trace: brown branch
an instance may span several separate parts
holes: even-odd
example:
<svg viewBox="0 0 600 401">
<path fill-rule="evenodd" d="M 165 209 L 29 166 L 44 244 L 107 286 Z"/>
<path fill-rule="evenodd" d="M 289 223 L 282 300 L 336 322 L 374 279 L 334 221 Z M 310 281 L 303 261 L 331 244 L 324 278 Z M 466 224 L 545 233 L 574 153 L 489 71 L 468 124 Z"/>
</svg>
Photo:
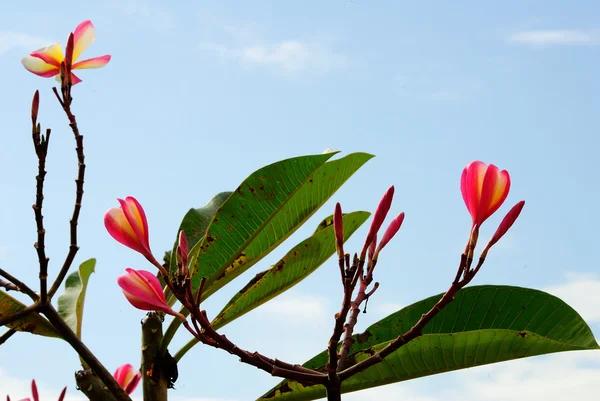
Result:
<svg viewBox="0 0 600 401">
<path fill-rule="evenodd" d="M 40 293 L 41 303 L 45 305 L 48 301 L 47 294 L 47 287 L 48 265 L 49 259 L 46 255 L 45 250 L 45 231 L 42 212 L 44 196 L 43 192 L 46 173 L 45 167 L 51 131 L 48 127 L 45 136 L 41 134 L 41 126 L 37 122 L 37 118 L 39 103 L 39 92 L 36 90 L 32 104 L 32 138 L 36 154 L 38 158 L 38 174 L 36 177 L 36 199 L 33 208 L 35 217 L 37 232 L 37 240 L 34 246 L 38 255 L 39 267 Z"/>
<path fill-rule="evenodd" d="M 20 310 L 12 314 L 0 319 L 0 327 L 11 323 L 24 317 L 30 313 L 36 312 L 40 307 L 39 303 L 37 302 Z"/>
<path fill-rule="evenodd" d="M 129 396 L 114 378 L 112 374 L 105 368 L 95 356 L 70 328 L 50 303 L 42 307 L 41 312 L 47 317 L 50 322 L 59 332 L 64 340 L 68 342 L 71 346 L 87 364 L 100 379 L 113 395 L 120 401 L 131 401 Z"/>
<path fill-rule="evenodd" d="M 70 70 L 68 67 L 65 75 L 68 79 L 64 80 L 61 88 L 62 94 L 62 100 L 55 87 L 53 90 L 67 117 L 76 141 L 76 150 L 78 162 L 78 173 L 76 181 L 76 196 L 73 213 L 70 222 L 70 243 L 69 250 L 62 267 L 57 276 L 48 293 L 50 299 L 57 291 L 69 270 L 79 249 L 77 242 L 77 230 L 78 220 L 81 208 L 81 204 L 84 191 L 85 163 L 85 158 L 83 144 L 83 137 L 79 131 L 76 119 L 71 110 L 71 104 L 72 100 L 71 93 Z"/>
<path fill-rule="evenodd" d="M 241 361 L 262 370 L 275 376 L 304 383 L 317 384 L 327 384 L 327 375 L 322 373 L 267 357 L 257 352 L 249 352 L 237 346 L 224 335 L 218 333 L 212 326 L 204 310 L 200 310 L 199 304 L 202 297 L 202 285 L 194 296 L 188 282 L 180 283 L 185 285 L 176 285 L 170 280 L 167 271 L 163 276 L 165 282 L 175 296 L 190 313 L 194 329 L 183 315 L 179 316 L 184 326 L 196 339 L 205 344 L 228 352 L 239 357 Z M 153 261 L 156 267 L 162 270 L 162 266 L 158 261 Z M 197 324 L 201 327 L 199 331 Z"/>
<path fill-rule="evenodd" d="M 364 260 L 359 261 L 355 255 L 352 266 L 344 266 L 346 258 L 339 258 L 339 266 L 342 273 L 342 282 L 344 291 L 343 300 L 340 312 L 336 313 L 335 318 L 335 323 L 333 332 L 328 343 L 328 362 L 326 366 L 328 377 L 327 389 L 339 388 L 341 384 L 337 373 L 339 357 L 337 347 L 344 330 L 345 323 L 352 304 L 352 296 L 359 277 L 363 275 Z"/>
<path fill-rule="evenodd" d="M 4 334 L 0 336 L 0 345 L 4 344 L 6 341 L 16 333 L 16 330 L 12 329 L 8 329 Z"/>
<path fill-rule="evenodd" d="M 0 275 L 8 280 L 18 288 L 18 290 L 24 293 L 29 296 L 32 300 L 37 301 L 39 297 L 31 288 L 21 281 L 12 275 L 1 268 L 0 269 Z"/>
<path fill-rule="evenodd" d="M 0 279 L 0 287 L 3 287 L 7 292 L 10 291 L 19 291 L 19 287 L 12 283 Z"/>
<path fill-rule="evenodd" d="M 434 306 L 426 313 L 422 315 L 418 322 L 413 325 L 408 331 L 400 335 L 394 340 L 382 349 L 371 356 L 340 372 L 339 376 L 342 381 L 380 362 L 389 355 L 412 340 L 422 335 L 423 328 L 443 309 L 452 302 L 456 293 L 471 281 L 474 276 L 473 272 L 465 273 L 463 280 L 458 280 L 465 268 L 465 263 L 468 263 L 466 254 L 462 254 L 456 278 L 446 292 Z"/>
</svg>

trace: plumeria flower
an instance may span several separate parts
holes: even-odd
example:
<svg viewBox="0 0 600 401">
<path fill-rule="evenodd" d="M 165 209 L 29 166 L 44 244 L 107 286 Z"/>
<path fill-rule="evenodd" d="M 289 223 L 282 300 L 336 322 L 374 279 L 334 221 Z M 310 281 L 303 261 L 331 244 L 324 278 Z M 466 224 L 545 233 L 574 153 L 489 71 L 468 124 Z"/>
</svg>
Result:
<svg viewBox="0 0 600 401">
<path fill-rule="evenodd" d="M 161 311 L 179 318 L 185 321 L 185 317 L 174 311 L 168 306 L 160 283 L 156 275 L 144 270 L 135 270 L 127 267 L 126 273 L 117 278 L 117 282 L 129 302 L 135 307 L 142 310 L 153 311 Z"/>
<path fill-rule="evenodd" d="M 40 401 L 38 392 L 35 380 L 32 380 L 32 393 L 33 401 Z M 62 391 L 57 401 L 63 401 L 65 397 L 66 391 L 66 386 Z M 30 398 L 26 398 L 21 400 L 19 401 L 31 401 L 31 399 Z M 8 395 L 7 397 L 7 401 L 11 401 L 10 397 Z"/>
<path fill-rule="evenodd" d="M 119 198 L 120 208 L 110 208 L 105 214 L 104 219 L 105 227 L 113 238 L 122 244 L 140 253 L 151 261 L 155 260 L 150 249 L 149 240 L 148 225 L 145 213 L 139 202 L 134 197 L 126 197 L 125 200 Z"/>
<path fill-rule="evenodd" d="M 130 364 L 125 364 L 118 367 L 113 376 L 125 391 L 127 394 L 131 394 L 135 390 L 141 379 L 141 373 L 137 370 Z"/>
<path fill-rule="evenodd" d="M 60 67 L 65 58 L 62 51 L 61 44 L 59 42 L 34 51 L 28 56 L 22 59 L 22 63 L 27 70 L 37 75 L 44 77 L 51 77 L 56 76 L 56 80 L 60 82 Z M 111 55 L 105 55 L 84 60 L 77 62 L 82 53 L 95 39 L 95 29 L 91 21 L 87 20 L 77 26 L 73 34 L 73 43 L 72 70 L 98 68 L 105 66 L 111 59 Z M 73 85 L 82 81 L 72 72 L 71 79 Z"/>
<path fill-rule="evenodd" d="M 489 166 L 480 161 L 475 161 L 465 166 L 461 178 L 461 190 L 464 201 L 468 210 L 472 217 L 472 222 L 473 226 L 477 225 L 478 227 L 500 207 L 507 197 L 510 189 L 510 176 L 506 170 L 501 171 L 495 166 L 491 164 Z"/>
</svg>

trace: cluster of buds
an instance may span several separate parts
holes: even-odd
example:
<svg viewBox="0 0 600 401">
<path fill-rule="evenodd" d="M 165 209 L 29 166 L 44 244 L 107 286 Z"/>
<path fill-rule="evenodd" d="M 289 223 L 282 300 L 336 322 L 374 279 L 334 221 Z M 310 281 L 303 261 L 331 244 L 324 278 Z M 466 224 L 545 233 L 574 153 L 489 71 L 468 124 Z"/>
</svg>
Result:
<svg viewBox="0 0 600 401">
<path fill-rule="evenodd" d="M 123 364 L 114 372 L 114 377 L 119 384 L 125 391 L 127 394 L 131 394 L 137 387 L 141 379 L 141 374 L 139 371 L 135 370 L 133 366 L 129 364 Z M 20 401 L 40 401 L 38 390 L 35 380 L 32 380 L 31 386 L 32 398 L 21 399 Z M 66 395 L 66 386 L 61 392 L 57 401 L 63 401 Z M 10 396 L 7 396 L 6 400 L 11 401 Z"/>
</svg>

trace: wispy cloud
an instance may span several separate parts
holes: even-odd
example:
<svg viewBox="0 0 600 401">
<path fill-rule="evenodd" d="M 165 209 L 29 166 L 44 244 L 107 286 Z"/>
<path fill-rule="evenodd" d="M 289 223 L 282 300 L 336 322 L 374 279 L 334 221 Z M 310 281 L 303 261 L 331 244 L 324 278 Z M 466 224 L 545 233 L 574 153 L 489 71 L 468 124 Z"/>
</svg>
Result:
<svg viewBox="0 0 600 401">
<path fill-rule="evenodd" d="M 572 352 L 548 356 L 523 359 L 500 364 L 489 365 L 453 373 L 447 377 L 455 385 L 440 384 L 439 378 L 426 378 L 421 381 L 408 384 L 400 383 L 349 394 L 343 398 L 348 401 L 373 401 L 377 400 L 396 401 L 433 401 L 443 399 L 449 401 L 519 401 L 525 399 L 529 401 L 560 401 L 567 400 L 596 401 L 600 390 L 600 352 Z M 435 381 L 436 385 L 431 386 L 431 381 Z"/>
<path fill-rule="evenodd" d="M 532 30 L 530 31 L 523 31 L 512 33 L 507 37 L 510 42 L 532 46 L 540 47 L 564 45 L 596 45 L 600 44 L 600 30 Z"/>
<path fill-rule="evenodd" d="M 17 32 L 0 32 L 0 55 L 1 55 L 14 49 L 21 49 L 28 53 L 36 49 L 52 43 L 53 41 L 48 39 Z"/>
<path fill-rule="evenodd" d="M 594 273 L 576 273 L 572 272 L 565 275 L 566 281 L 564 283 L 546 288 L 545 291 L 559 297 L 566 302 L 578 312 L 588 323 L 600 323 L 600 274 Z"/>
<path fill-rule="evenodd" d="M 208 41 L 200 43 L 199 47 L 201 51 L 213 53 L 219 57 L 234 60 L 245 66 L 256 67 L 271 67 L 287 73 L 312 72 L 323 74 L 342 67 L 346 64 L 346 58 L 333 50 L 326 44 L 296 40 L 286 40 L 273 44 L 252 44 L 244 46 L 231 46 L 216 42 Z"/>
<path fill-rule="evenodd" d="M 329 302 L 326 298 L 320 296 L 300 294 L 290 294 L 286 293 L 276 298 L 261 306 L 261 316 L 271 318 L 275 318 L 279 321 L 283 320 L 287 323 L 309 325 L 313 324 L 317 321 L 320 322 L 330 317 L 327 313 Z"/>
</svg>

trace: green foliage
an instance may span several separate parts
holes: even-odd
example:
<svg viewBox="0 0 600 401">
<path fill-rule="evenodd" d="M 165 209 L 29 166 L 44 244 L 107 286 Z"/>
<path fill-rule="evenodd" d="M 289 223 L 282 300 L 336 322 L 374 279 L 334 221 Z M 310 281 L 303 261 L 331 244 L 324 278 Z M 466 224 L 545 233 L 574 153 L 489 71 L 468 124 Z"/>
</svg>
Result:
<svg viewBox="0 0 600 401">
<path fill-rule="evenodd" d="M 332 223 L 332 215 L 320 222 L 317 230 L 314 234 L 297 245 L 277 263 L 269 269 L 258 274 L 241 290 L 235 295 L 212 322 L 213 327 L 217 329 L 224 326 L 239 317 L 273 298 L 300 282 L 314 271 L 332 256 L 336 252 L 335 239 Z M 344 235 L 346 240 L 369 218 L 370 212 L 355 212 L 343 215 L 344 227 Z"/>
<path fill-rule="evenodd" d="M 89 259 L 81 264 L 78 270 L 72 273 L 66 278 L 65 285 L 65 291 L 58 299 L 58 312 L 66 323 L 76 334 L 79 339 L 81 339 L 81 333 L 84 305 L 87 287 L 90 276 L 95 271 L 96 259 Z"/>
<path fill-rule="evenodd" d="M 30 313 L 24 317 L 6 325 L 8 327 L 17 331 L 27 332 L 48 337 L 63 338 L 56 330 L 45 318 L 36 313 Z M 25 305 L 3 291 L 0 291 L 0 318 L 7 317 L 25 308 Z"/>
<path fill-rule="evenodd" d="M 279 245 L 314 214 L 316 210 L 326 202 L 345 181 L 373 156 L 365 153 L 354 153 L 333 161 L 327 162 L 335 153 L 298 157 L 277 162 L 262 168 L 253 173 L 223 202 L 223 196 L 214 199 L 203 210 L 201 217 L 196 217 L 196 232 L 200 238 L 190 251 L 190 265 L 193 273 L 194 289 L 197 287 L 202 276 L 207 277 L 204 299 L 209 296 L 251 267 Z M 187 221 L 182 222 L 182 226 L 189 223 L 192 219 L 189 211 Z M 206 221 L 210 215 L 212 219 L 205 229 Z M 190 245 L 195 243 L 187 235 Z M 201 235 L 203 228 L 208 235 Z M 174 269 L 173 259 L 170 267 Z"/>
<path fill-rule="evenodd" d="M 537 290 L 504 286 L 477 286 L 461 290 L 456 296 L 454 301 L 437 315 L 423 330 L 424 335 L 412 341 L 389 356 L 382 362 L 346 380 L 341 387 L 344 393 L 443 372 L 525 357 L 564 351 L 599 349 L 589 327 L 573 309 L 558 298 Z M 360 334 L 354 336 L 355 342 L 350 351 L 347 361 L 350 365 L 360 361 L 384 347 L 399 334 L 406 332 L 426 312 L 441 298 L 440 294 L 413 304 L 377 322 Z M 325 389 L 321 386 L 303 386 L 292 381 L 283 381 L 259 400 L 314 400 L 325 396 Z M 327 360 L 327 353 L 323 352 L 305 363 L 306 367 L 323 369 Z"/>
</svg>

